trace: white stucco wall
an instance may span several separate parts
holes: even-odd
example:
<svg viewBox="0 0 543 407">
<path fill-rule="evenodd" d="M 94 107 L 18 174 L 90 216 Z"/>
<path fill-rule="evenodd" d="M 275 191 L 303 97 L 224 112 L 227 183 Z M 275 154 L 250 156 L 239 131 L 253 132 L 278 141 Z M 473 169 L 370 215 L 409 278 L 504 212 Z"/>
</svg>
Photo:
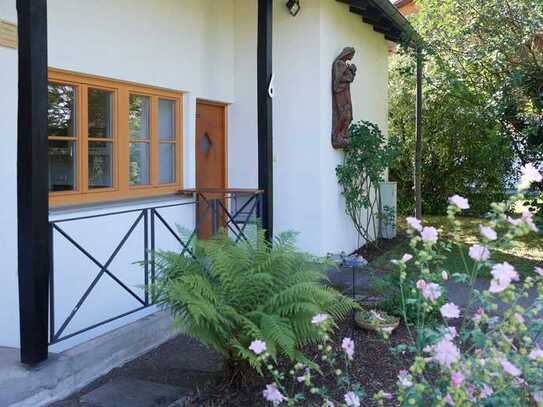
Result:
<svg viewBox="0 0 543 407">
<path fill-rule="evenodd" d="M 331 147 L 331 127 L 332 109 L 331 78 L 332 62 L 346 45 L 355 48 L 356 54 L 352 62 L 357 65 L 357 76 L 351 87 L 353 110 L 353 121 L 365 120 L 375 123 L 387 135 L 388 123 L 388 43 L 383 34 L 375 32 L 371 25 L 362 23 L 360 16 L 349 12 L 349 6 L 335 1 L 320 0 L 321 7 L 320 30 L 320 39 L 321 93 L 320 97 L 321 141 L 320 159 L 321 163 L 321 191 L 323 230 L 323 251 L 335 253 L 342 251 L 350 252 L 361 246 L 365 242 L 360 242 L 350 219 L 345 213 L 345 205 L 334 169 L 343 161 L 343 153 Z"/>
<path fill-rule="evenodd" d="M 388 57 L 387 42 L 382 34 L 376 33 L 370 25 L 362 23 L 360 16 L 350 13 L 348 5 L 330 0 L 303 1 L 301 13 L 295 19 L 289 15 L 282 1 L 275 1 L 274 18 L 274 67 L 276 96 L 274 100 L 274 152 L 276 161 L 274 167 L 274 202 L 276 231 L 293 230 L 300 231 L 299 244 L 302 249 L 321 255 L 343 251 L 350 252 L 361 246 L 350 220 L 345 214 L 344 200 L 335 175 L 335 168 L 342 160 L 342 152 L 332 149 L 331 142 L 332 99 L 331 92 L 331 70 L 333 61 L 345 46 L 354 46 L 357 52 L 353 62 L 358 65 L 358 75 L 351 88 L 353 102 L 354 120 L 367 120 L 377 123 L 386 135 L 387 125 L 387 93 Z"/>
<path fill-rule="evenodd" d="M 230 187 L 257 187 L 257 2 L 253 0 L 92 0 L 48 0 L 49 46 L 49 66 L 57 68 L 184 91 L 184 187 L 195 185 L 195 107 L 197 98 L 228 103 L 228 174 Z M 318 254 L 356 248 L 356 237 L 346 216 L 335 176 L 335 167 L 341 160 L 341 153 L 333 150 L 330 143 L 331 115 L 331 62 L 345 45 L 357 48 L 358 76 L 352 88 L 355 119 L 373 120 L 386 130 L 387 47 L 383 36 L 374 32 L 344 5 L 332 0 L 302 1 L 302 11 L 295 19 L 287 13 L 284 0 L 274 0 L 274 67 L 275 79 L 274 118 L 274 192 L 275 231 L 295 230 L 300 232 L 299 248 Z M 0 260 L 0 280 L 3 290 L 0 300 L 0 346 L 18 346 L 18 320 L 16 218 L 17 51 L 0 47 L 0 86 L 3 91 L 0 97 L 0 133 L 4 139 L 0 155 L 0 193 L 4 198 L 0 219 L 0 245 L 4 250 Z M 55 234 L 55 287 L 57 328 L 69 313 L 99 270 L 63 238 Z M 132 213 L 60 225 L 101 262 L 105 262 L 137 215 Z M 65 334 L 134 308 L 138 304 L 107 276 L 103 277 Z M 141 293 L 143 270 L 132 262 L 143 259 L 142 228 L 140 224 L 109 269 L 132 289 Z M 51 219 L 99 214 L 188 201 L 171 197 L 145 201 L 52 212 Z M 194 214 L 192 207 L 162 209 L 161 214 L 171 223 L 193 228 Z M 59 351 L 144 314 L 140 313 L 108 325 L 52 348 Z M 0 18 L 16 21 L 15 0 L 0 0 Z M 163 249 L 176 248 L 176 243 L 160 225 L 156 246 Z"/>
<path fill-rule="evenodd" d="M 3 145 L 0 149 L 0 193 L 2 197 L 2 210 L 0 210 L 0 283 L 2 290 L 0 297 L 0 346 L 18 346 L 19 328 L 17 268 L 17 190 L 16 151 L 17 99 L 18 63 L 17 50 L 0 47 L 0 88 L 2 92 L 0 96 L 0 135 Z M 15 22 L 17 18 L 15 0 L 0 0 L 0 18 Z"/>
</svg>

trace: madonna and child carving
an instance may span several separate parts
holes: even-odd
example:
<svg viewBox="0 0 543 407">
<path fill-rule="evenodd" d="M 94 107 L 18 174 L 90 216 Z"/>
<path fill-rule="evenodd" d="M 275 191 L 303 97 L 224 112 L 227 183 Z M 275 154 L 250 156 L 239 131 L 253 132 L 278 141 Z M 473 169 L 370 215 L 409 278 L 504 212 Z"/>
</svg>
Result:
<svg viewBox="0 0 543 407">
<path fill-rule="evenodd" d="M 346 47 L 334 61 L 332 69 L 332 99 L 333 107 L 332 130 L 332 146 L 337 149 L 343 148 L 349 144 L 348 129 L 353 119 L 352 103 L 350 87 L 356 76 L 357 68 L 351 61 L 354 57 L 356 50 L 352 47 Z"/>
</svg>

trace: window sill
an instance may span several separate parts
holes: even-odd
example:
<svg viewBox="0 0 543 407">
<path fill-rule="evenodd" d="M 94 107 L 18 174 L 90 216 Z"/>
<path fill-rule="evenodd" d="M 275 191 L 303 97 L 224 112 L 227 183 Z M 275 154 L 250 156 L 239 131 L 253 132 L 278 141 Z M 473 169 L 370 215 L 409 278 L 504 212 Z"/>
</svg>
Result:
<svg viewBox="0 0 543 407">
<path fill-rule="evenodd" d="M 137 197 L 105 202 L 81 204 L 75 204 L 59 205 L 49 208 L 49 218 L 54 217 L 55 218 L 77 213 L 77 214 L 81 214 L 81 212 L 104 211 L 130 210 L 134 209 L 157 206 L 182 201 L 189 201 L 193 198 L 177 193 L 171 193 L 158 196 L 148 197 Z"/>
</svg>

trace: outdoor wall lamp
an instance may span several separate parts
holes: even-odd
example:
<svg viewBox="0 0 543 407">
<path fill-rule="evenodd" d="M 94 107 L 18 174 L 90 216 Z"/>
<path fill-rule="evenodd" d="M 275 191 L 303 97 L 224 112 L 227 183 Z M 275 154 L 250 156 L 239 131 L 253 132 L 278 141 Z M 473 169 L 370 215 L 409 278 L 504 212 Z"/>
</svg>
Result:
<svg viewBox="0 0 543 407">
<path fill-rule="evenodd" d="M 289 10 L 289 11 L 292 16 L 296 16 L 299 12 L 301 8 L 300 4 L 300 0 L 288 0 L 287 4 L 286 5 Z"/>
</svg>

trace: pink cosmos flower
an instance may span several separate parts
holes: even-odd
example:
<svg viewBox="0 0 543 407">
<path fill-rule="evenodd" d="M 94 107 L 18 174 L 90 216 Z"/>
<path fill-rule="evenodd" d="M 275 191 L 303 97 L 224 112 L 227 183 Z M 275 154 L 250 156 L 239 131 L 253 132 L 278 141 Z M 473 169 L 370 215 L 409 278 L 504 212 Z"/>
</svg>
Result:
<svg viewBox="0 0 543 407">
<path fill-rule="evenodd" d="M 444 397 L 444 401 L 450 406 L 454 406 L 455 405 L 451 395 L 449 394 L 447 394 L 445 398 Z"/>
<path fill-rule="evenodd" d="M 534 270 L 536 273 L 543 277 L 543 268 L 539 267 L 535 267 Z"/>
<path fill-rule="evenodd" d="M 484 383 L 480 393 L 480 397 L 481 399 L 485 399 L 491 396 L 494 392 L 492 387 Z"/>
<path fill-rule="evenodd" d="M 469 255 L 473 260 L 478 261 L 485 261 L 489 259 L 490 258 L 490 254 L 489 250 L 485 246 L 479 245 L 474 245 L 470 247 L 469 251 Z"/>
<path fill-rule="evenodd" d="M 438 284 L 432 283 L 428 283 L 424 282 L 424 283 L 420 289 L 418 282 L 417 284 L 417 288 L 418 286 L 421 291 L 423 297 L 433 302 L 434 302 L 440 297 L 442 293 L 441 288 Z M 422 281 L 424 280 L 420 280 L 418 281 Z"/>
<path fill-rule="evenodd" d="M 519 225 L 522 221 L 522 219 L 515 219 L 509 216 L 506 217 L 508 218 L 506 218 L 508 222 L 509 223 L 514 226 L 515 226 Z"/>
<path fill-rule="evenodd" d="M 543 360 L 543 350 L 542 350 L 538 347 L 537 347 L 531 351 L 528 357 L 532 360 Z"/>
<path fill-rule="evenodd" d="M 432 243 L 436 243 L 438 239 L 438 232 L 436 228 L 434 227 L 424 227 L 421 232 L 421 237 L 423 241 L 432 242 Z"/>
<path fill-rule="evenodd" d="M 521 182 L 519 186 L 519 190 L 528 189 L 532 183 L 537 182 L 542 182 L 543 178 L 539 171 L 537 169 L 532 163 L 529 163 L 522 167 L 521 166 L 521 171 L 522 175 L 521 178 Z"/>
<path fill-rule="evenodd" d="M 489 240 L 493 241 L 497 239 L 497 234 L 494 229 L 493 229 L 490 227 L 479 225 L 479 227 L 481 235 Z"/>
<path fill-rule="evenodd" d="M 360 400 L 358 396 L 353 392 L 349 392 L 345 394 L 344 399 L 348 407 L 359 407 L 360 405 Z"/>
<path fill-rule="evenodd" d="M 446 318 L 452 319 L 459 318 L 460 314 L 460 310 L 459 310 L 458 306 L 453 303 L 446 303 L 448 304 L 444 304 L 440 309 L 440 312 L 443 317 Z"/>
<path fill-rule="evenodd" d="M 404 388 L 408 388 L 412 386 L 413 386 L 412 378 L 410 374 L 409 374 L 407 370 L 400 370 L 398 376 L 398 381 L 400 386 Z"/>
<path fill-rule="evenodd" d="M 353 358 L 355 345 L 353 340 L 350 338 L 344 338 L 341 346 L 344 351 L 346 354 L 349 360 L 352 360 Z"/>
<path fill-rule="evenodd" d="M 328 315 L 326 314 L 318 314 L 313 317 L 311 322 L 315 325 L 319 325 L 326 321 L 328 319 Z"/>
<path fill-rule="evenodd" d="M 521 370 L 516 366 L 510 362 L 505 358 L 500 358 L 499 361 L 501 365 L 505 372 L 515 377 L 517 377 L 521 375 Z"/>
<path fill-rule="evenodd" d="M 407 216 L 406 221 L 411 228 L 417 231 L 422 231 L 422 224 L 420 220 L 414 217 L 408 217 Z"/>
<path fill-rule="evenodd" d="M 263 392 L 263 397 L 274 405 L 278 405 L 287 400 L 287 398 L 283 395 L 281 393 L 274 384 L 269 384 Z"/>
<path fill-rule="evenodd" d="M 519 281 L 519 276 L 513 266 L 506 262 L 504 262 L 493 266 L 491 273 L 494 277 L 491 281 L 489 292 L 494 293 L 498 293 L 504 291 L 509 286 L 512 281 Z"/>
<path fill-rule="evenodd" d="M 441 274 L 442 274 L 442 279 L 445 281 L 449 280 L 448 279 L 448 274 L 444 269 Z"/>
<path fill-rule="evenodd" d="M 460 209 L 468 209 L 470 208 L 469 203 L 467 199 L 458 195 L 452 195 L 448 200 L 449 204 L 457 206 Z"/>
<path fill-rule="evenodd" d="M 407 254 L 404 254 L 401 260 L 401 261 L 405 262 L 409 262 L 413 257 L 411 254 L 405 253 Z"/>
<path fill-rule="evenodd" d="M 453 387 L 458 388 L 461 386 L 464 381 L 465 378 L 463 374 L 459 372 L 456 371 L 451 374 L 451 382 L 453 386 Z"/>
<path fill-rule="evenodd" d="M 446 338 L 444 338 L 436 344 L 433 349 L 435 354 L 434 359 L 441 365 L 450 368 L 453 363 L 457 362 L 460 356 L 459 350 L 454 344 L 454 343 Z"/>
<path fill-rule="evenodd" d="M 254 340 L 249 347 L 249 350 L 253 351 L 256 355 L 259 355 L 265 351 L 266 351 L 267 348 L 266 343 L 260 340 Z"/>
</svg>

